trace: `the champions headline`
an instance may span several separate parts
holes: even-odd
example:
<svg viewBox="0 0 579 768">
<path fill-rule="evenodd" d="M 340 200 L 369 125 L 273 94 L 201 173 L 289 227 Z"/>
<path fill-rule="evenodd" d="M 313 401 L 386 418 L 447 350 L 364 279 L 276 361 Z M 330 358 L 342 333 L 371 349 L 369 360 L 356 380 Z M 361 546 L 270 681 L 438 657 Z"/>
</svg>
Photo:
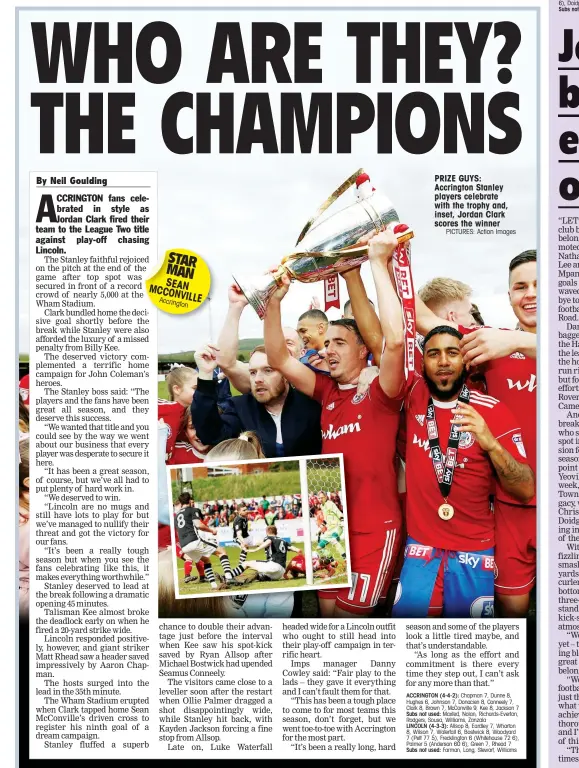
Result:
<svg viewBox="0 0 579 768">
<path fill-rule="evenodd" d="M 324 75 L 322 67 L 323 30 L 321 22 L 295 23 L 289 27 L 275 22 L 253 23 L 245 34 L 237 22 L 216 22 L 204 81 L 208 84 L 225 84 L 222 93 L 178 91 L 166 98 L 158 124 L 165 145 L 172 153 L 250 153 L 255 146 L 265 153 L 351 153 L 354 136 L 373 130 L 378 153 L 391 153 L 395 147 L 412 154 L 426 154 L 436 147 L 449 154 L 455 152 L 509 154 L 518 148 L 523 134 L 518 120 L 519 94 L 505 87 L 512 79 L 513 60 L 521 42 L 520 28 L 512 22 L 412 22 L 404 23 L 359 22 L 346 24 L 342 66 L 350 64 L 357 83 L 369 83 L 380 69 L 380 83 L 445 84 L 445 90 L 412 89 L 397 99 L 385 86 L 373 98 L 362 92 L 334 92 L 323 89 Z M 45 23 L 31 23 L 39 84 L 85 83 L 88 61 L 93 64 L 90 84 L 132 83 L 137 74 L 152 86 L 170 83 L 180 71 L 184 44 L 176 28 L 158 20 L 135 30 L 132 23 L 54 23 L 50 33 Z M 80 153 L 82 135 L 88 137 L 88 153 L 134 153 L 135 92 L 91 89 L 88 94 L 75 91 L 40 90 L 31 94 L 30 107 L 37 112 L 40 153 L 54 153 L 57 141 L 67 153 Z M 480 84 L 482 68 L 496 71 L 496 89 L 465 89 L 465 84 Z M 323 87 L 307 95 L 283 90 L 283 84 L 319 84 Z M 269 84 L 260 92 L 226 91 L 227 84 Z M 278 94 L 270 92 L 273 81 L 282 85 Z M 57 136 L 57 127 L 64 126 L 63 136 Z"/>
</svg>

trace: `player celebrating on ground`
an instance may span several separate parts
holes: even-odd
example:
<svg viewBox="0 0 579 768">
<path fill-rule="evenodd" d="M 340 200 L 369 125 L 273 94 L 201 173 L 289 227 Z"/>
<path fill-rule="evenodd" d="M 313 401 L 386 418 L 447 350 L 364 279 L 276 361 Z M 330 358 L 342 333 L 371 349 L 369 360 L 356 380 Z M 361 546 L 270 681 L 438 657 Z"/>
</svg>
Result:
<svg viewBox="0 0 579 768">
<path fill-rule="evenodd" d="M 394 459 L 401 401 L 394 398 L 400 397 L 403 384 L 404 334 L 401 307 L 388 276 L 386 262 L 397 246 L 397 238 L 387 230 L 369 239 L 369 258 L 380 301 L 379 305 L 385 340 L 379 375 L 362 395 L 355 390 L 361 373 L 367 366 L 368 350 L 360 335 L 355 321 L 341 319 L 329 323 L 325 343 L 330 376 L 315 372 L 290 356 L 285 347 L 282 333 L 280 303 L 290 286 L 286 275 L 268 305 L 264 327 L 265 343 L 270 364 L 279 371 L 298 389 L 322 404 L 323 453 L 343 453 L 349 500 L 350 555 L 352 562 L 353 587 L 320 593 L 322 616 L 333 617 L 370 614 L 386 582 L 390 581 L 398 550 L 401 519 L 398 500 Z"/>
<path fill-rule="evenodd" d="M 293 557 L 288 564 L 284 575 L 284 579 L 306 577 L 306 565 L 305 556 L 302 552 Z M 320 557 L 317 552 L 312 552 L 312 567 L 314 573 L 326 570 L 329 577 L 333 577 L 337 573 L 332 556 Z"/>
<path fill-rule="evenodd" d="M 323 517 L 323 525 L 320 529 L 320 535 L 318 539 L 318 548 L 323 549 L 328 545 L 333 546 L 343 560 L 346 560 L 346 551 L 343 542 L 343 518 L 342 514 L 334 502 L 329 499 L 326 493 L 322 491 L 318 495 L 318 499 L 321 505 L 321 510 Z"/>
<path fill-rule="evenodd" d="M 405 400 L 407 419 L 406 458 L 407 486 L 406 519 L 408 536 L 393 616 L 408 618 L 441 615 L 458 618 L 493 616 L 494 548 L 494 522 L 489 500 L 495 476 L 502 488 L 523 503 L 528 502 L 534 495 L 534 476 L 521 454 L 522 437 L 518 422 L 508 409 L 496 399 L 469 389 L 465 384 L 466 371 L 459 345 L 462 334 L 452 326 L 439 326 L 425 336 L 423 352 L 423 378 L 416 374 Z"/>
<path fill-rule="evenodd" d="M 286 568 L 283 578 L 287 579 L 291 578 L 295 579 L 306 575 L 306 565 L 304 553 L 300 552 L 291 559 Z"/>
<path fill-rule="evenodd" d="M 260 546 L 248 551 L 254 553 L 266 549 L 267 561 L 256 560 L 246 561 L 243 566 L 244 571 L 243 578 L 237 579 L 237 583 L 247 584 L 256 579 L 260 581 L 270 581 L 281 580 L 285 576 L 287 555 L 288 551 L 300 553 L 299 549 L 288 544 L 284 539 L 277 536 L 277 526 L 267 526 L 266 531 L 266 537 Z"/>
</svg>

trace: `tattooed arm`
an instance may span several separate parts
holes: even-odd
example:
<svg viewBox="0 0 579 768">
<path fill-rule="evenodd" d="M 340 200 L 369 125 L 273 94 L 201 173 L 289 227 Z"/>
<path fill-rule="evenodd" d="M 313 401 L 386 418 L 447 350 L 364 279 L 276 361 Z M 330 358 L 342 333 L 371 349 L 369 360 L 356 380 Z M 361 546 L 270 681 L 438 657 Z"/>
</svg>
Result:
<svg viewBox="0 0 579 768">
<path fill-rule="evenodd" d="M 518 462 L 507 450 L 502 447 L 498 441 L 495 441 L 495 446 L 487 452 L 496 472 L 500 485 L 506 492 L 523 503 L 529 502 L 535 494 L 535 481 L 533 472 L 529 465 Z"/>
<path fill-rule="evenodd" d="M 459 425 L 459 431 L 472 433 L 482 449 L 487 453 L 497 475 L 500 484 L 504 491 L 523 503 L 529 502 L 535 494 L 535 480 L 533 472 L 529 466 L 518 461 L 507 451 L 493 435 L 481 414 L 470 405 L 459 403 L 455 410 L 454 422 Z"/>
</svg>

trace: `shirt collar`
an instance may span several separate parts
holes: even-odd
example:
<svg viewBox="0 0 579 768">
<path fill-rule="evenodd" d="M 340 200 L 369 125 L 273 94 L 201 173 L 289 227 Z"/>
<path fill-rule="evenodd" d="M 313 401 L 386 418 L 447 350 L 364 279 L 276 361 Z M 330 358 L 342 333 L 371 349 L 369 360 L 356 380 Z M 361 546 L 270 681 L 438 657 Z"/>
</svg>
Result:
<svg viewBox="0 0 579 768">
<path fill-rule="evenodd" d="M 458 398 L 451 401 L 440 401 L 433 399 L 432 401 L 435 407 L 443 409 L 451 409 L 456 406 L 458 402 Z"/>
</svg>

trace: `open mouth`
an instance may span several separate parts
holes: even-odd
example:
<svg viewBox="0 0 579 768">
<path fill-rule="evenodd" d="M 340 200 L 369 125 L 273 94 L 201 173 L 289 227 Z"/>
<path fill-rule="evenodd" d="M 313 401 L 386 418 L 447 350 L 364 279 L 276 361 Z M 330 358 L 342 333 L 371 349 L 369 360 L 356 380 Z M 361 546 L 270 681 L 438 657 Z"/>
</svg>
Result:
<svg viewBox="0 0 579 768">
<path fill-rule="evenodd" d="M 268 392 L 267 388 L 256 388 L 256 394 L 260 395 L 261 394 L 265 394 Z"/>
<path fill-rule="evenodd" d="M 537 309 L 537 302 L 532 302 L 534 303 L 530 303 L 522 305 L 522 307 L 523 311 L 529 314 L 536 313 Z"/>
<path fill-rule="evenodd" d="M 330 369 L 334 369 L 338 365 L 339 361 L 337 359 L 333 359 L 327 358 L 328 365 Z"/>
</svg>

